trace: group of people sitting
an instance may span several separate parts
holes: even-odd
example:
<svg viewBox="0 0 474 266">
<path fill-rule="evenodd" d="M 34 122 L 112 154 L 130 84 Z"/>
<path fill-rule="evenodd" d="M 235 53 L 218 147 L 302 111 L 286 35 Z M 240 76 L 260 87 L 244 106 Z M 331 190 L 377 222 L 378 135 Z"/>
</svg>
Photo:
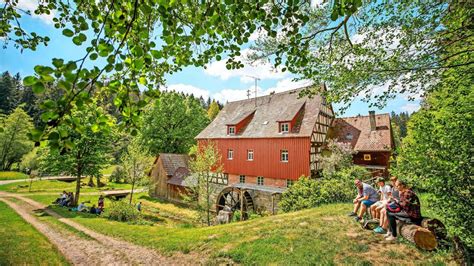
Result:
<svg viewBox="0 0 474 266">
<path fill-rule="evenodd" d="M 385 183 L 385 181 L 382 177 L 377 178 L 376 182 L 379 187 L 378 191 L 370 185 L 358 179 L 354 180 L 358 191 L 357 197 L 353 200 L 354 206 L 353 212 L 350 213 L 349 216 L 354 216 L 354 219 L 359 222 L 364 222 L 363 218 L 365 213 L 370 213 L 373 219 L 379 220 L 379 226 L 373 230 L 375 233 L 384 234 L 387 241 L 394 241 L 397 236 L 397 220 L 409 223 L 420 225 L 422 218 L 420 208 L 420 203 L 419 199 L 412 189 L 408 187 L 407 183 L 393 176 L 390 179 L 391 186 Z"/>
<path fill-rule="evenodd" d="M 55 202 L 52 203 L 57 204 L 61 206 L 66 207 L 72 206 L 74 197 L 74 193 L 73 192 L 69 192 L 63 191 L 59 198 L 56 199 Z"/>
<path fill-rule="evenodd" d="M 74 202 L 74 193 L 70 192 L 63 191 L 59 198 L 57 198 L 55 202 L 52 203 L 57 204 L 64 207 L 71 207 L 69 210 L 72 211 L 85 212 L 99 215 L 103 212 L 104 208 L 104 201 L 105 199 L 103 195 L 100 195 L 98 201 L 97 208 L 95 204 L 90 207 L 86 206 L 86 203 L 90 203 L 90 201 L 82 202 L 76 207 L 72 207 L 73 206 Z"/>
</svg>

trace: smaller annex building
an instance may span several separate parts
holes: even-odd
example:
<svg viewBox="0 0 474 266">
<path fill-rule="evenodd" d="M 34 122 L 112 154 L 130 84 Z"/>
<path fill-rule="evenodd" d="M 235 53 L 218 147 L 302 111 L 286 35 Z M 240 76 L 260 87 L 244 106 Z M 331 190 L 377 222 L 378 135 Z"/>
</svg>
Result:
<svg viewBox="0 0 474 266">
<path fill-rule="evenodd" d="M 160 153 L 155 160 L 150 174 L 152 185 L 149 192 L 150 196 L 168 200 L 174 202 L 183 203 L 183 196 L 188 193 L 189 181 L 185 178 L 190 175 L 189 166 L 189 156 L 186 154 L 180 154 Z"/>
<path fill-rule="evenodd" d="M 369 111 L 369 116 L 362 116 L 335 118 L 333 128 L 335 134 L 334 138 L 339 142 L 350 143 L 352 147 L 357 153 L 353 155 L 353 160 L 354 164 L 362 166 L 372 172 L 373 176 L 388 176 L 388 170 L 390 166 L 390 160 L 394 146 L 393 136 L 389 114 L 377 114 L 373 111 Z"/>
</svg>

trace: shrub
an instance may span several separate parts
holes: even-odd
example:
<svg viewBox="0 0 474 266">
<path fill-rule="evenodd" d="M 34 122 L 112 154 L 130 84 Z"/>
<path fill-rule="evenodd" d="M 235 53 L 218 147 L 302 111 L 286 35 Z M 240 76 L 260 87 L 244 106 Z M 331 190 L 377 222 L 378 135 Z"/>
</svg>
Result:
<svg viewBox="0 0 474 266">
<path fill-rule="evenodd" d="M 119 166 L 115 167 L 111 175 L 109 176 L 108 181 L 111 182 L 120 183 L 124 180 L 126 179 L 127 174 L 123 167 L 122 166 Z"/>
<path fill-rule="evenodd" d="M 141 221 L 141 214 L 134 206 L 129 204 L 123 200 L 113 202 L 112 203 L 108 209 L 106 211 L 105 215 L 108 219 L 117 221 L 126 222 L 132 222 L 136 223 Z"/>
<path fill-rule="evenodd" d="M 282 198 L 279 204 L 280 207 L 284 212 L 295 211 L 303 209 L 316 207 L 322 204 L 345 202 L 350 202 L 356 193 L 353 183 L 354 178 L 360 178 L 362 179 L 370 174 L 362 167 L 355 166 L 343 169 L 333 173 L 331 173 L 330 177 L 324 177 L 318 180 L 305 177 L 301 177 L 295 184 L 282 194 Z"/>
</svg>

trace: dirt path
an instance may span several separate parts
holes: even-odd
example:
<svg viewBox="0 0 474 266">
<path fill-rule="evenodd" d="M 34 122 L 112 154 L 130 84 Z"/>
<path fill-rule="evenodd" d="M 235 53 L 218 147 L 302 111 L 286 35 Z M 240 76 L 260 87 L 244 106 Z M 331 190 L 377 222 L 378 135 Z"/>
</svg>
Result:
<svg viewBox="0 0 474 266">
<path fill-rule="evenodd" d="M 51 180 L 59 180 L 65 178 L 71 178 L 68 176 L 46 176 L 48 177 L 34 178 L 33 181 Z M 31 180 L 29 179 L 15 179 L 11 180 L 0 180 L 0 185 L 3 185 L 13 183 L 26 182 Z"/>
<path fill-rule="evenodd" d="M 46 236 L 61 252 L 72 264 L 92 264 L 96 265 L 115 264 L 180 265 L 202 264 L 204 258 L 196 258 L 196 256 L 182 254 L 174 257 L 168 257 L 160 255 L 156 251 L 98 233 L 87 228 L 69 219 L 63 217 L 51 210 L 46 208 L 47 206 L 30 199 L 17 194 L 0 192 L 0 200 L 4 201 L 29 223 Z M 33 214 L 35 209 L 40 209 L 64 223 L 90 236 L 94 240 L 88 240 L 77 236 L 71 233 L 61 231 L 37 219 Z M 24 202 L 26 204 L 17 204 L 7 199 L 9 198 L 15 198 Z"/>
</svg>

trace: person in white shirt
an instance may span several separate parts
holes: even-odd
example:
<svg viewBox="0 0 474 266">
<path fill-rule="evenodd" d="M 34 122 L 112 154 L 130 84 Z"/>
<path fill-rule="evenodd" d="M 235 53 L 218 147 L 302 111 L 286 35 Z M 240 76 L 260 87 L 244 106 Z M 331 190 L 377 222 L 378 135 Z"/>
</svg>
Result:
<svg viewBox="0 0 474 266">
<path fill-rule="evenodd" d="M 384 178 L 380 177 L 378 177 L 376 181 L 379 188 L 378 192 L 380 196 L 380 200 L 378 201 L 370 207 L 371 214 L 373 219 L 380 219 L 380 214 L 381 210 L 385 208 L 385 207 L 392 195 L 392 188 L 388 185 L 385 184 L 385 182 Z"/>
<path fill-rule="evenodd" d="M 78 205 L 77 210 L 79 212 L 87 212 L 87 207 L 84 202 L 82 202 Z"/>
</svg>

